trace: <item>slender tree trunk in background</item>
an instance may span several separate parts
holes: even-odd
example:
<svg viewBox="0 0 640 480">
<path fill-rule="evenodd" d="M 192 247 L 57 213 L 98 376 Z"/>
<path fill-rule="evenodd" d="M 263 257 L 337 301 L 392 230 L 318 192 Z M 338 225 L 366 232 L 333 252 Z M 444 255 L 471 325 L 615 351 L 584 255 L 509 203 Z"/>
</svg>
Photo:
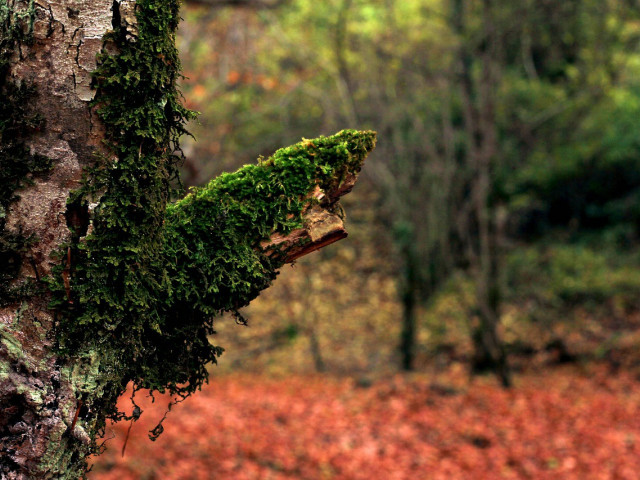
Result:
<svg viewBox="0 0 640 480">
<path fill-rule="evenodd" d="M 338 76 L 336 76 L 337 88 L 342 98 L 342 104 L 344 109 L 345 115 L 349 122 L 355 125 L 359 124 L 359 118 L 354 95 L 355 91 L 349 68 L 345 56 L 347 49 L 347 30 L 350 10 L 354 0 L 343 0 L 339 7 L 338 12 L 337 20 L 335 28 L 334 47 L 335 58 Z"/>
<path fill-rule="evenodd" d="M 401 287 L 402 319 L 401 337 L 399 350 L 401 355 L 401 365 L 403 370 L 407 371 L 411 371 L 415 369 L 417 322 L 416 316 L 417 292 L 417 266 L 415 257 L 411 252 L 411 246 L 404 246 L 404 263 L 403 267 L 404 271 Z"/>
<path fill-rule="evenodd" d="M 497 284 L 498 280 L 497 262 L 493 261 L 487 267 L 488 271 L 482 271 L 480 276 L 477 294 L 478 298 L 478 311 L 479 323 L 473 334 L 474 345 L 475 349 L 472 368 L 478 372 L 487 370 L 495 372 L 504 387 L 510 387 L 512 382 L 506 352 L 498 333 L 498 326 L 500 322 L 500 290 Z"/>
<path fill-rule="evenodd" d="M 222 351 L 209 343 L 214 314 L 240 309 L 269 285 L 283 264 L 346 236 L 337 199 L 351 189 L 364 159 L 375 143 L 375 133 L 346 131 L 281 150 L 270 159 L 223 178 L 177 202 L 169 204 L 170 180 L 175 171 L 173 151 L 184 122 L 193 116 L 180 105 L 175 83 L 180 73 L 175 42 L 179 0 L 7 0 L 0 9 L 0 479 L 80 478 L 86 471 L 86 457 L 99 451 L 98 442 L 107 419 L 129 418 L 117 410 L 116 402 L 128 384 L 184 397 L 196 391 L 208 378 L 206 368 Z"/>
<path fill-rule="evenodd" d="M 402 369 L 405 371 L 413 371 L 415 367 L 416 325 L 416 311 L 415 306 L 416 302 L 415 295 L 407 291 L 402 294 L 402 305 L 403 311 L 402 322 L 401 341 L 400 348 Z"/>
<path fill-rule="evenodd" d="M 463 102 L 464 125 L 467 137 L 467 156 L 471 180 L 471 216 L 468 227 L 474 224 L 478 234 L 467 234 L 469 265 L 475 280 L 478 323 L 472 334 L 475 352 L 472 362 L 472 371 L 489 370 L 495 372 L 505 387 L 512 385 L 506 353 L 498 331 L 501 298 L 499 276 L 500 259 L 496 211 L 493 204 L 492 195 L 493 190 L 492 177 L 498 154 L 498 143 L 495 114 L 495 95 L 498 84 L 497 72 L 498 42 L 491 0 L 482 0 L 482 41 L 477 45 L 472 44 L 465 18 L 467 4 L 466 0 L 453 0 L 452 22 L 460 40 L 459 57 L 460 81 L 460 91 Z M 472 67 L 475 61 L 480 62 L 479 78 L 474 78 Z"/>
<path fill-rule="evenodd" d="M 511 387 L 511 377 L 505 348 L 498 331 L 502 298 L 499 274 L 501 256 L 497 209 L 493 198 L 493 174 L 499 153 L 495 105 L 495 99 L 498 82 L 499 41 L 494 16 L 493 0 L 483 0 L 483 21 L 485 46 L 481 54 L 482 70 L 479 89 L 480 93 L 479 138 L 483 140 L 478 149 L 480 153 L 477 206 L 477 214 L 479 229 L 480 272 L 478 284 L 478 299 L 480 318 L 481 353 L 491 361 L 491 370 L 496 372 L 504 387 Z"/>
<path fill-rule="evenodd" d="M 312 325 L 308 327 L 308 335 L 309 337 L 311 354 L 313 359 L 315 370 L 316 372 L 321 373 L 326 371 L 326 365 L 323 358 L 321 349 L 314 326 Z"/>
</svg>

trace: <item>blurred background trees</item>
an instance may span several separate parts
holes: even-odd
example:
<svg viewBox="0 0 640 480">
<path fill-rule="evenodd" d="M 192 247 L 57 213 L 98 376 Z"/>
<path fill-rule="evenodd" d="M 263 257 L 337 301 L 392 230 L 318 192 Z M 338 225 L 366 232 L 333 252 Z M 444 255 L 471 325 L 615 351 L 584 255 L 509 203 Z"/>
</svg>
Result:
<svg viewBox="0 0 640 480">
<path fill-rule="evenodd" d="M 519 368 L 533 354 L 542 359 L 566 360 L 588 355 L 630 361 L 640 321 L 640 121 L 640 5 L 635 0 L 425 0 L 229 1 L 190 1 L 184 9 L 180 43 L 186 77 L 183 88 L 190 107 L 201 111 L 200 123 L 191 127 L 199 142 L 186 145 L 189 162 L 184 165 L 187 183 L 198 184 L 219 172 L 269 154 L 279 145 L 349 127 L 378 130 L 379 143 L 350 204 L 352 239 L 321 254 L 326 264 L 310 258 L 283 272 L 274 289 L 249 307 L 250 329 L 235 327 L 232 321 L 219 321 L 219 343 L 229 347 L 221 368 L 329 370 L 342 373 L 424 368 L 460 360 L 474 371 L 495 371 L 505 386 L 511 383 L 511 367 Z"/>
</svg>

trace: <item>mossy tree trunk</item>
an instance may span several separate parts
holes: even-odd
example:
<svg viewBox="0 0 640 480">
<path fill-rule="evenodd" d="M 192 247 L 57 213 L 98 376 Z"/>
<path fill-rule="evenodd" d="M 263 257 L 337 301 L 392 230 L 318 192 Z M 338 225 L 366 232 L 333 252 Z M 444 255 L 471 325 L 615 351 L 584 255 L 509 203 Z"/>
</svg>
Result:
<svg viewBox="0 0 640 480">
<path fill-rule="evenodd" d="M 214 362 L 223 349 L 209 343 L 214 316 L 243 307 L 274 279 L 280 266 L 346 235 L 337 199 L 351 189 L 364 158 L 376 143 L 373 132 L 342 131 L 334 136 L 302 141 L 234 174 L 227 174 L 174 203 L 177 141 L 192 113 L 182 107 L 176 85 L 180 68 L 173 40 L 178 21 L 179 0 L 6 0 L 0 7 L 0 360 L 0 479 L 79 478 L 86 472 L 86 457 L 99 451 L 98 442 L 107 420 L 129 418 L 117 410 L 116 401 L 128 385 L 183 397 L 195 392 L 207 379 L 206 363 Z"/>
</svg>

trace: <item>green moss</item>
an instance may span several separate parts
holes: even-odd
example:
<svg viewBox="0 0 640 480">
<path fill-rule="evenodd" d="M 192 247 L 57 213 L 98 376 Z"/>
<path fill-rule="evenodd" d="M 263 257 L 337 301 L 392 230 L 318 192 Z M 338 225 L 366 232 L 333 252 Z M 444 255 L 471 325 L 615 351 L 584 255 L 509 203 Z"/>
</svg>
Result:
<svg viewBox="0 0 640 480">
<path fill-rule="evenodd" d="M 135 387 L 185 396 L 200 388 L 208 377 L 206 365 L 217 360 L 223 349 L 209 343 L 214 315 L 243 307 L 274 279 L 283 260 L 260 251 L 259 243 L 276 231 L 285 232 L 301 226 L 304 200 L 317 184 L 327 189 L 359 169 L 364 158 L 375 144 L 374 132 L 343 131 L 334 136 L 305 141 L 279 151 L 265 161 L 219 177 L 204 188 L 197 189 L 178 202 L 169 205 L 169 198 L 177 191 L 172 186 L 179 137 L 185 133 L 184 124 L 195 115 L 181 106 L 176 82 L 179 77 L 179 63 L 174 44 L 179 1 L 142 0 L 137 3 L 137 36 L 118 28 L 106 37 L 110 53 L 101 53 L 95 77 L 97 110 L 107 130 L 109 155 L 88 172 L 83 187 L 73 194 L 70 202 L 82 206 L 98 200 L 90 234 L 70 246 L 72 264 L 68 266 L 66 251 L 51 287 L 59 320 L 57 335 L 60 353 L 71 358 L 77 369 L 69 372 L 79 399 L 84 397 L 89 414 L 81 420 L 102 429 L 106 418 L 128 418 L 116 410 L 116 400 L 130 381 Z M 70 275 L 70 291 L 66 289 L 61 275 L 64 270 Z"/>
<path fill-rule="evenodd" d="M 159 322 L 144 335 L 146 358 L 146 380 L 153 379 L 153 388 L 167 388 L 174 393 L 189 394 L 207 380 L 206 363 L 214 361 L 223 350 L 209 343 L 209 337 L 213 332 L 212 318 L 224 311 L 236 312 L 256 297 L 260 291 L 269 286 L 284 262 L 283 258 L 268 256 L 260 249 L 260 243 L 276 232 L 284 233 L 302 227 L 302 209 L 308 202 L 307 197 L 317 185 L 328 190 L 333 183 L 358 170 L 375 143 L 375 133 L 345 130 L 333 136 L 304 141 L 293 146 L 279 150 L 266 161 L 245 167 L 234 173 L 221 175 L 204 188 L 194 190 L 182 200 L 168 206 L 165 227 L 163 262 L 169 279 L 168 290 L 161 296 Z"/>
<path fill-rule="evenodd" d="M 9 286 L 20 270 L 23 255 L 32 239 L 6 230 L 6 220 L 11 203 L 19 199 L 17 191 L 32 183 L 31 176 L 50 170 L 51 166 L 50 160 L 38 155 L 31 154 L 24 141 L 34 132 L 43 127 L 42 117 L 31 110 L 29 101 L 36 93 L 32 87 L 24 83 L 18 84 L 12 81 L 9 75 L 9 63 L 19 44 L 31 42 L 34 15 L 33 0 L 28 9 L 23 12 L 13 12 L 6 3 L 0 6 L 0 99 L 0 176 L 0 306 L 15 302 L 33 293 L 33 285 Z"/>
<path fill-rule="evenodd" d="M 134 38 L 118 24 L 104 39 L 108 47 L 98 56 L 98 67 L 94 74 L 98 113 L 107 131 L 107 149 L 112 153 L 88 173 L 83 187 L 69 200 L 80 207 L 99 200 L 93 219 L 93 230 L 83 243 L 70 244 L 72 261 L 70 293 L 65 287 L 60 274 L 69 267 L 63 254 L 56 278 L 51 285 L 54 298 L 52 305 L 58 310 L 60 318 L 57 337 L 61 353 L 85 360 L 97 357 L 86 376 L 74 371 L 73 377 L 78 396 L 88 395 L 92 398 L 90 408 L 98 430 L 103 427 L 105 417 L 118 418 L 122 415 L 116 410 L 115 401 L 130 378 L 141 384 L 141 371 L 137 363 L 143 358 L 142 339 L 150 325 L 157 324 L 156 294 L 167 289 L 167 280 L 161 254 L 163 225 L 166 205 L 173 190 L 171 181 L 176 177 L 175 154 L 178 138 L 185 133 L 184 124 L 196 115 L 182 107 L 176 82 L 179 77 L 179 62 L 175 44 L 175 31 L 178 24 L 179 0 L 142 0 L 136 3 L 137 34 Z M 120 21 L 116 10 L 113 23 Z"/>
<path fill-rule="evenodd" d="M 296 145 L 278 150 L 272 157 L 256 165 L 249 165 L 232 174 L 224 174 L 213 180 L 204 188 L 196 189 L 182 200 L 168 207 L 165 246 L 166 263 L 169 267 L 172 281 L 172 295 L 187 302 L 205 315 L 214 315 L 222 311 L 231 311 L 245 305 L 261 290 L 270 283 L 274 270 L 282 266 L 282 259 L 269 259 L 256 247 L 275 232 L 286 233 L 302 226 L 302 209 L 309 202 L 306 198 L 317 185 L 326 190 L 333 189 L 331 183 L 340 182 L 349 173 L 357 173 L 366 155 L 374 148 L 375 133 L 346 130 L 332 136 L 304 141 Z"/>
<path fill-rule="evenodd" d="M 25 358 L 23 346 L 16 337 L 16 336 L 11 333 L 14 333 L 4 329 L 0 329 L 0 343 L 2 343 L 7 353 L 7 357 L 13 360 L 21 360 Z"/>
</svg>

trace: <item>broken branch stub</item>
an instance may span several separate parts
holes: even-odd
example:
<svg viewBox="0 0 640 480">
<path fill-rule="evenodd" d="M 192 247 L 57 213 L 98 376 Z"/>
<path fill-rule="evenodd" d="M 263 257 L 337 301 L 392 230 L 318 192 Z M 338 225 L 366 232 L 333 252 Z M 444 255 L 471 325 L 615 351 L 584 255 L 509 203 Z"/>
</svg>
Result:
<svg viewBox="0 0 640 480">
<path fill-rule="evenodd" d="M 285 263 L 290 263 L 303 256 L 347 237 L 347 233 L 342 216 L 342 208 L 335 202 L 328 202 L 329 196 L 324 194 L 318 186 L 310 198 L 309 204 L 303 214 L 303 227 L 294 230 L 286 234 L 275 232 L 269 239 L 262 242 L 260 246 L 269 257 L 277 252 L 282 255 Z M 320 203 L 311 203 L 315 200 Z"/>
<path fill-rule="evenodd" d="M 306 197 L 307 201 L 302 214 L 303 226 L 285 234 L 281 232 L 274 232 L 269 239 L 261 242 L 260 246 L 266 255 L 270 256 L 279 254 L 285 263 L 290 263 L 303 256 L 313 252 L 347 237 L 348 233 L 344 224 L 344 211 L 338 200 L 352 190 L 357 180 L 359 172 L 370 150 L 367 150 L 356 165 L 352 165 L 351 169 L 336 172 L 336 178 L 324 189 L 317 183 L 311 194 Z M 375 145 L 375 134 L 371 132 L 359 132 L 365 135 L 372 136 L 373 142 L 370 147 L 372 149 Z M 307 145 L 312 145 L 312 142 L 308 141 Z"/>
</svg>

